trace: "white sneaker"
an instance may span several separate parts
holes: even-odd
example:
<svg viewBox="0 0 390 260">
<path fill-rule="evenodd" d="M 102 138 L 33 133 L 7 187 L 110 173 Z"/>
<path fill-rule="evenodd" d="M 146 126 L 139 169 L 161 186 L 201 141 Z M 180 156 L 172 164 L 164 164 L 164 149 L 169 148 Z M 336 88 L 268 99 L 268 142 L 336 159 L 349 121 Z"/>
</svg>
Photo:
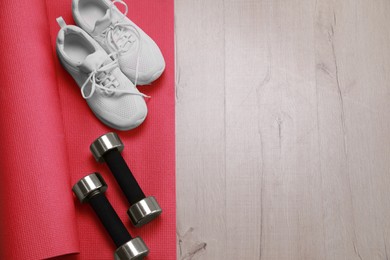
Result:
<svg viewBox="0 0 390 260">
<path fill-rule="evenodd" d="M 139 92 L 132 82 L 122 73 L 118 66 L 118 62 L 110 57 L 98 43 L 79 27 L 66 24 L 60 16 L 57 20 L 61 28 L 57 37 L 56 48 L 58 57 L 63 67 L 70 73 L 81 89 L 81 94 L 86 100 L 93 113 L 105 124 L 113 128 L 120 130 L 130 130 L 140 125 L 144 120 L 147 114 L 147 107 L 144 99 L 145 95 Z"/>
<path fill-rule="evenodd" d="M 143 85 L 149 84 L 155 80 L 161 75 L 165 68 L 165 62 L 161 52 L 157 45 L 146 33 L 130 20 L 126 17 L 128 10 L 126 3 L 121 0 L 115 0 L 112 2 L 108 0 L 73 0 L 73 16 L 76 24 L 87 32 L 105 49 L 107 53 L 115 53 L 118 55 L 119 65 L 124 74 L 136 84 Z M 126 10 L 123 15 L 114 4 L 119 3 L 124 5 Z"/>
</svg>

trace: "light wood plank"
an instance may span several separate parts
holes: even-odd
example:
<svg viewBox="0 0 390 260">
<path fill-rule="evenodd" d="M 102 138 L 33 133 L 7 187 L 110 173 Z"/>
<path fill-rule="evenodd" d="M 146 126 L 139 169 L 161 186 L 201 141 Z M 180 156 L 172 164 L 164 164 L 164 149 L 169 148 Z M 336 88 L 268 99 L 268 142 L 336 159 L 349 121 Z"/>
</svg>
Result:
<svg viewBox="0 0 390 260">
<path fill-rule="evenodd" d="M 200 1 L 176 0 L 177 68 L 177 191 L 178 209 L 179 259 L 388 259 L 390 228 L 390 80 L 390 2 L 386 0 L 369 1 L 363 0 L 289 0 L 239 0 Z"/>
<path fill-rule="evenodd" d="M 187 1 L 176 2 L 176 19 L 181 22 L 176 23 L 177 56 L 176 109 L 177 130 L 188 129 L 187 133 L 177 134 L 177 182 L 181 184 L 177 186 L 177 197 L 178 239 L 179 243 L 178 258 L 183 260 L 195 259 L 200 256 L 210 259 L 225 258 L 227 250 L 226 246 L 227 232 L 226 224 L 225 175 L 225 158 L 224 79 L 224 32 L 223 1 L 219 0 L 213 1 Z"/>
</svg>

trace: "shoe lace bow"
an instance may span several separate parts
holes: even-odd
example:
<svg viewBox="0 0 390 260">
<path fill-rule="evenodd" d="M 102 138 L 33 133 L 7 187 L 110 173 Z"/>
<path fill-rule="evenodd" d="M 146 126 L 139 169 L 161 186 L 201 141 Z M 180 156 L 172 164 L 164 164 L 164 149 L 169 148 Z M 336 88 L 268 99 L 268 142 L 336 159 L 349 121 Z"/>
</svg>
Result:
<svg viewBox="0 0 390 260">
<path fill-rule="evenodd" d="M 97 89 L 104 91 L 107 95 L 111 95 L 115 93 L 129 94 L 133 95 L 137 95 L 149 98 L 150 97 L 140 92 L 136 92 L 131 89 L 118 89 L 119 84 L 116 80 L 116 78 L 112 75 L 111 71 L 118 67 L 118 60 L 114 60 L 106 64 L 102 64 L 96 69 L 91 72 L 81 88 L 81 93 L 84 99 L 88 99 L 93 96 Z M 87 95 L 86 90 L 88 83 L 91 83 L 91 87 L 89 92 Z M 111 58 L 113 56 L 112 54 L 108 56 Z"/>
<path fill-rule="evenodd" d="M 100 33 L 103 39 L 112 51 L 111 55 L 112 54 L 117 57 L 121 54 L 128 51 L 135 42 L 139 42 L 136 50 L 137 54 L 136 66 L 135 75 L 135 80 L 134 84 L 137 85 L 137 83 L 139 72 L 140 54 L 142 45 L 140 40 L 141 38 L 140 34 L 136 27 L 126 22 L 122 22 L 128 13 L 128 7 L 126 3 L 122 0 L 113 0 L 111 7 L 111 14 L 113 13 L 113 9 L 116 8 L 115 3 L 120 3 L 125 7 L 125 11 L 121 20 L 110 25 Z"/>
</svg>

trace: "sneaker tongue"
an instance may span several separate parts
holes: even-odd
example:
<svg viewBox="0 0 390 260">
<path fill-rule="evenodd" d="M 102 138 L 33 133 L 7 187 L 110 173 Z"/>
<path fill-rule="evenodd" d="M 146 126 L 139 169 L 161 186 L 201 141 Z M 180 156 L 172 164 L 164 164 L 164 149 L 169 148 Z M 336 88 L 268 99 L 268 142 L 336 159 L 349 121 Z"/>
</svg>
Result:
<svg viewBox="0 0 390 260">
<path fill-rule="evenodd" d="M 107 9 L 106 14 L 100 19 L 96 21 L 94 29 L 92 32 L 92 33 L 94 36 L 98 35 L 113 23 L 117 22 L 118 20 L 115 14 L 112 13 L 111 9 Z"/>
<path fill-rule="evenodd" d="M 79 67 L 83 72 L 89 73 L 97 69 L 103 64 L 104 64 L 107 59 L 107 55 L 104 51 L 100 51 L 100 50 L 88 55 Z"/>
</svg>

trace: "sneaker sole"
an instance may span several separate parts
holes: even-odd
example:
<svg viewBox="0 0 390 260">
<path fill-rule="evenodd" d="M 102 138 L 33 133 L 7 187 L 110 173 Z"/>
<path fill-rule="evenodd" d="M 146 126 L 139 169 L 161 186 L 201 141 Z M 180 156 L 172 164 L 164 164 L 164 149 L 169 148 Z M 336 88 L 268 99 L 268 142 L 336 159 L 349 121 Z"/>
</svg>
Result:
<svg viewBox="0 0 390 260">
<path fill-rule="evenodd" d="M 156 80 L 161 76 L 165 69 L 165 65 L 161 70 L 158 71 L 154 74 L 152 76 L 148 81 L 137 81 L 137 85 L 149 85 Z"/>
</svg>

